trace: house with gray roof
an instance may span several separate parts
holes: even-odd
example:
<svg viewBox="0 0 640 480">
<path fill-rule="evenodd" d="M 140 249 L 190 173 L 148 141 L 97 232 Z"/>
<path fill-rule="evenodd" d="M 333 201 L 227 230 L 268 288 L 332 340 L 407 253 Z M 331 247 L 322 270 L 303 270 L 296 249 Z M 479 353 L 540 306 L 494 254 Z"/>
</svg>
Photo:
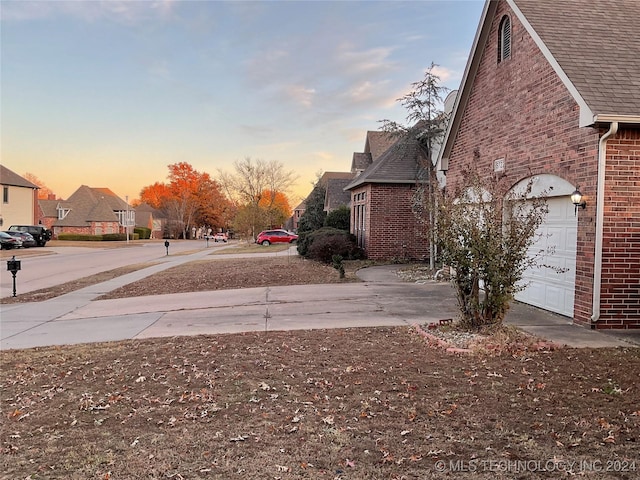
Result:
<svg viewBox="0 0 640 480">
<path fill-rule="evenodd" d="M 428 230 L 425 223 L 420 221 L 415 215 L 413 205 L 417 190 L 423 188 L 425 183 L 424 167 L 427 161 L 428 154 L 418 141 L 395 137 L 385 132 L 367 132 L 364 152 L 354 154 L 352 162 L 352 170 L 355 176 L 344 188 L 351 197 L 351 231 L 356 237 L 358 244 L 365 252 L 369 259 L 380 260 L 424 260 L 429 254 Z"/>
<path fill-rule="evenodd" d="M 488 0 L 485 4 L 438 161 L 439 168 L 445 173 L 449 192 L 462 184 L 463 170 L 472 164 L 484 176 L 502 176 L 516 189 L 531 181 L 535 192 L 546 195 L 549 211 L 530 254 L 546 251 L 543 262 L 558 269 L 533 268 L 524 273 L 523 289 L 515 299 L 569 317 L 576 323 L 599 329 L 640 328 L 640 135 L 640 3 L 636 0 Z"/>
<path fill-rule="evenodd" d="M 94 188 L 82 185 L 66 201 L 60 200 L 56 201 L 56 209 L 57 217 L 52 226 L 54 236 L 64 233 L 72 233 L 92 235 L 98 235 L 116 233 L 124 233 L 127 224 L 132 228 L 135 224 L 135 210 L 108 188 Z"/>
</svg>

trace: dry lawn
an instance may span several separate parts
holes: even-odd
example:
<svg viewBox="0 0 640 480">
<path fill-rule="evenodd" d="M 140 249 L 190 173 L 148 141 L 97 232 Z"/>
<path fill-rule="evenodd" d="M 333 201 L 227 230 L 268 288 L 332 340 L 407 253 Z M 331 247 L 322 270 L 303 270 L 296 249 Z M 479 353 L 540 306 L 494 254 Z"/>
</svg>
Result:
<svg viewBox="0 0 640 480">
<path fill-rule="evenodd" d="M 198 479 L 327 478 L 364 479 L 469 477 L 470 473 L 452 472 L 463 467 L 476 470 L 472 478 L 541 478 L 583 473 L 587 478 L 638 478 L 640 429 L 639 378 L 640 350 L 562 350 L 518 356 L 450 356 L 428 346 L 420 336 L 405 328 L 368 329 L 299 331 L 159 339 L 79 346 L 42 348 L 1 353 L 0 478 L 13 479 Z"/>
<path fill-rule="evenodd" d="M 463 355 L 446 354 L 406 327 L 257 333 L 156 339 L 0 352 L 0 479 L 32 479 L 421 479 L 438 478 L 519 479 L 579 476 L 596 479 L 634 479 L 640 477 L 640 349 L 562 349 L 550 352 L 528 352 L 507 349 Z M 298 283 L 341 282 L 333 268 L 297 259 L 283 258 L 203 261 L 175 268 L 110 293 L 109 297 L 164 293 L 169 283 L 187 291 Z M 355 263 L 347 268 L 347 281 L 355 280 Z"/>
</svg>

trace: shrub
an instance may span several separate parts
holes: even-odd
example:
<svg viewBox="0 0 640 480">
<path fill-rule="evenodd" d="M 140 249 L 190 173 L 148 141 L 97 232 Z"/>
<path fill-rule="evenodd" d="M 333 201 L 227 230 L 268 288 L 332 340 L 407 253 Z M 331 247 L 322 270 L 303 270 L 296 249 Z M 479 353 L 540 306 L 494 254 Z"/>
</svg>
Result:
<svg viewBox="0 0 640 480">
<path fill-rule="evenodd" d="M 357 245 L 355 237 L 348 232 L 343 230 L 328 227 L 324 227 L 309 234 L 304 240 L 307 244 L 307 258 L 318 260 L 324 263 L 331 264 L 334 256 L 338 255 L 345 259 L 355 259 L 362 258 L 362 251 Z"/>
<path fill-rule="evenodd" d="M 64 241 L 103 241 L 102 235 L 94 235 L 71 233 L 61 233 L 57 235 L 57 240 Z"/>
<path fill-rule="evenodd" d="M 136 234 L 138 235 L 140 239 L 150 239 L 151 235 L 151 229 L 144 227 L 135 227 L 134 230 L 134 235 Z"/>
<path fill-rule="evenodd" d="M 343 205 L 328 213 L 324 221 L 324 226 L 329 227 L 337 228 L 337 229 L 349 231 L 350 229 L 350 211 L 349 207 Z"/>
<path fill-rule="evenodd" d="M 102 235 L 103 239 L 103 241 L 126 241 L 127 237 L 128 236 L 124 233 L 116 233 L 112 234 L 106 234 Z M 132 234 L 129 238 L 133 240 L 137 240 L 139 237 L 136 233 Z"/>
</svg>

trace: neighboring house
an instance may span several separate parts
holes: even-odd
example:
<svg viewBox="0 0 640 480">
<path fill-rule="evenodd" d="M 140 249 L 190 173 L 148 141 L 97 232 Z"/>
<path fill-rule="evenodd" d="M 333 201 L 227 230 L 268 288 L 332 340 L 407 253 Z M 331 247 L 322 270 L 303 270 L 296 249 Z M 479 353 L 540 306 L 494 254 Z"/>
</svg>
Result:
<svg viewBox="0 0 640 480">
<path fill-rule="evenodd" d="M 532 251 L 552 247 L 556 253 L 546 256 L 545 262 L 567 270 L 561 274 L 545 268 L 528 270 L 524 276 L 528 286 L 516 299 L 573 318 L 576 323 L 589 325 L 593 328 L 640 328 L 640 125 L 640 36 L 638 32 L 640 4 L 637 0 L 502 0 L 486 2 L 439 159 L 440 168 L 447 173 L 447 186 L 460 181 L 462 169 L 471 161 L 486 175 L 504 175 L 515 188 L 533 178 L 535 192 L 548 191 L 549 214 L 540 230 L 541 237 Z M 569 197 L 576 188 L 585 196 L 586 208 L 575 207 Z"/>
<path fill-rule="evenodd" d="M 297 232 L 299 224 L 300 219 L 304 213 L 306 209 L 306 205 L 304 201 L 295 207 L 290 223 L 287 224 L 286 228 L 295 232 Z"/>
<path fill-rule="evenodd" d="M 414 140 L 396 140 L 385 132 L 370 132 L 367 135 L 364 153 L 354 153 L 352 164 L 352 172 L 357 176 L 343 188 L 351 195 L 351 231 L 356 237 L 359 245 L 365 252 L 369 259 L 378 260 L 400 259 L 404 260 L 428 258 L 429 248 L 426 225 L 417 220 L 412 207 L 416 190 L 424 185 L 422 168 L 427 161 L 425 150 Z"/>
<path fill-rule="evenodd" d="M 325 172 L 320 179 L 320 184 L 324 186 L 325 190 L 324 211 L 328 213 L 342 206 L 349 206 L 350 202 L 350 194 L 343 189 L 350 183 L 354 176 L 354 174 L 350 172 Z"/>
<path fill-rule="evenodd" d="M 38 203 L 37 199 L 39 187 L 2 165 L 0 165 L 0 185 L 2 189 L 2 201 L 0 211 L 0 230 L 6 230 L 12 225 L 22 224 L 23 225 L 30 225 L 37 224 L 38 218 Z"/>
<path fill-rule="evenodd" d="M 39 222 L 37 223 L 44 225 L 48 229 L 53 230 L 53 225 L 58 218 L 58 214 L 57 207 L 60 200 L 56 199 L 54 194 L 50 194 L 48 199 L 38 199 L 39 213 Z"/>
<path fill-rule="evenodd" d="M 167 220 L 165 215 L 159 210 L 146 203 L 142 203 L 135 208 L 135 223 L 136 227 L 140 227 L 149 228 L 151 231 L 151 238 L 159 239 L 164 238 L 164 236 Z"/>
<path fill-rule="evenodd" d="M 135 210 L 108 188 L 94 188 L 83 185 L 79 188 L 65 201 L 57 201 L 56 208 L 57 218 L 52 225 L 55 237 L 61 233 L 73 233 L 95 235 L 118 233 L 125 233 L 125 225 L 135 226 Z"/>
</svg>

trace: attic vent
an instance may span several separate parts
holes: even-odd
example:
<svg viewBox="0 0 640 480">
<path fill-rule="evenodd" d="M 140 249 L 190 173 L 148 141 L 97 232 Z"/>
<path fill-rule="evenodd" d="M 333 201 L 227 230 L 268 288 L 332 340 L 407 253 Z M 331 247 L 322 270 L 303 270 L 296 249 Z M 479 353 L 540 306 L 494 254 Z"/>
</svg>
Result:
<svg viewBox="0 0 640 480">
<path fill-rule="evenodd" d="M 510 58 L 511 52 L 511 27 L 510 18 L 505 15 L 502 19 L 500 23 L 498 45 L 498 63 Z"/>
</svg>

